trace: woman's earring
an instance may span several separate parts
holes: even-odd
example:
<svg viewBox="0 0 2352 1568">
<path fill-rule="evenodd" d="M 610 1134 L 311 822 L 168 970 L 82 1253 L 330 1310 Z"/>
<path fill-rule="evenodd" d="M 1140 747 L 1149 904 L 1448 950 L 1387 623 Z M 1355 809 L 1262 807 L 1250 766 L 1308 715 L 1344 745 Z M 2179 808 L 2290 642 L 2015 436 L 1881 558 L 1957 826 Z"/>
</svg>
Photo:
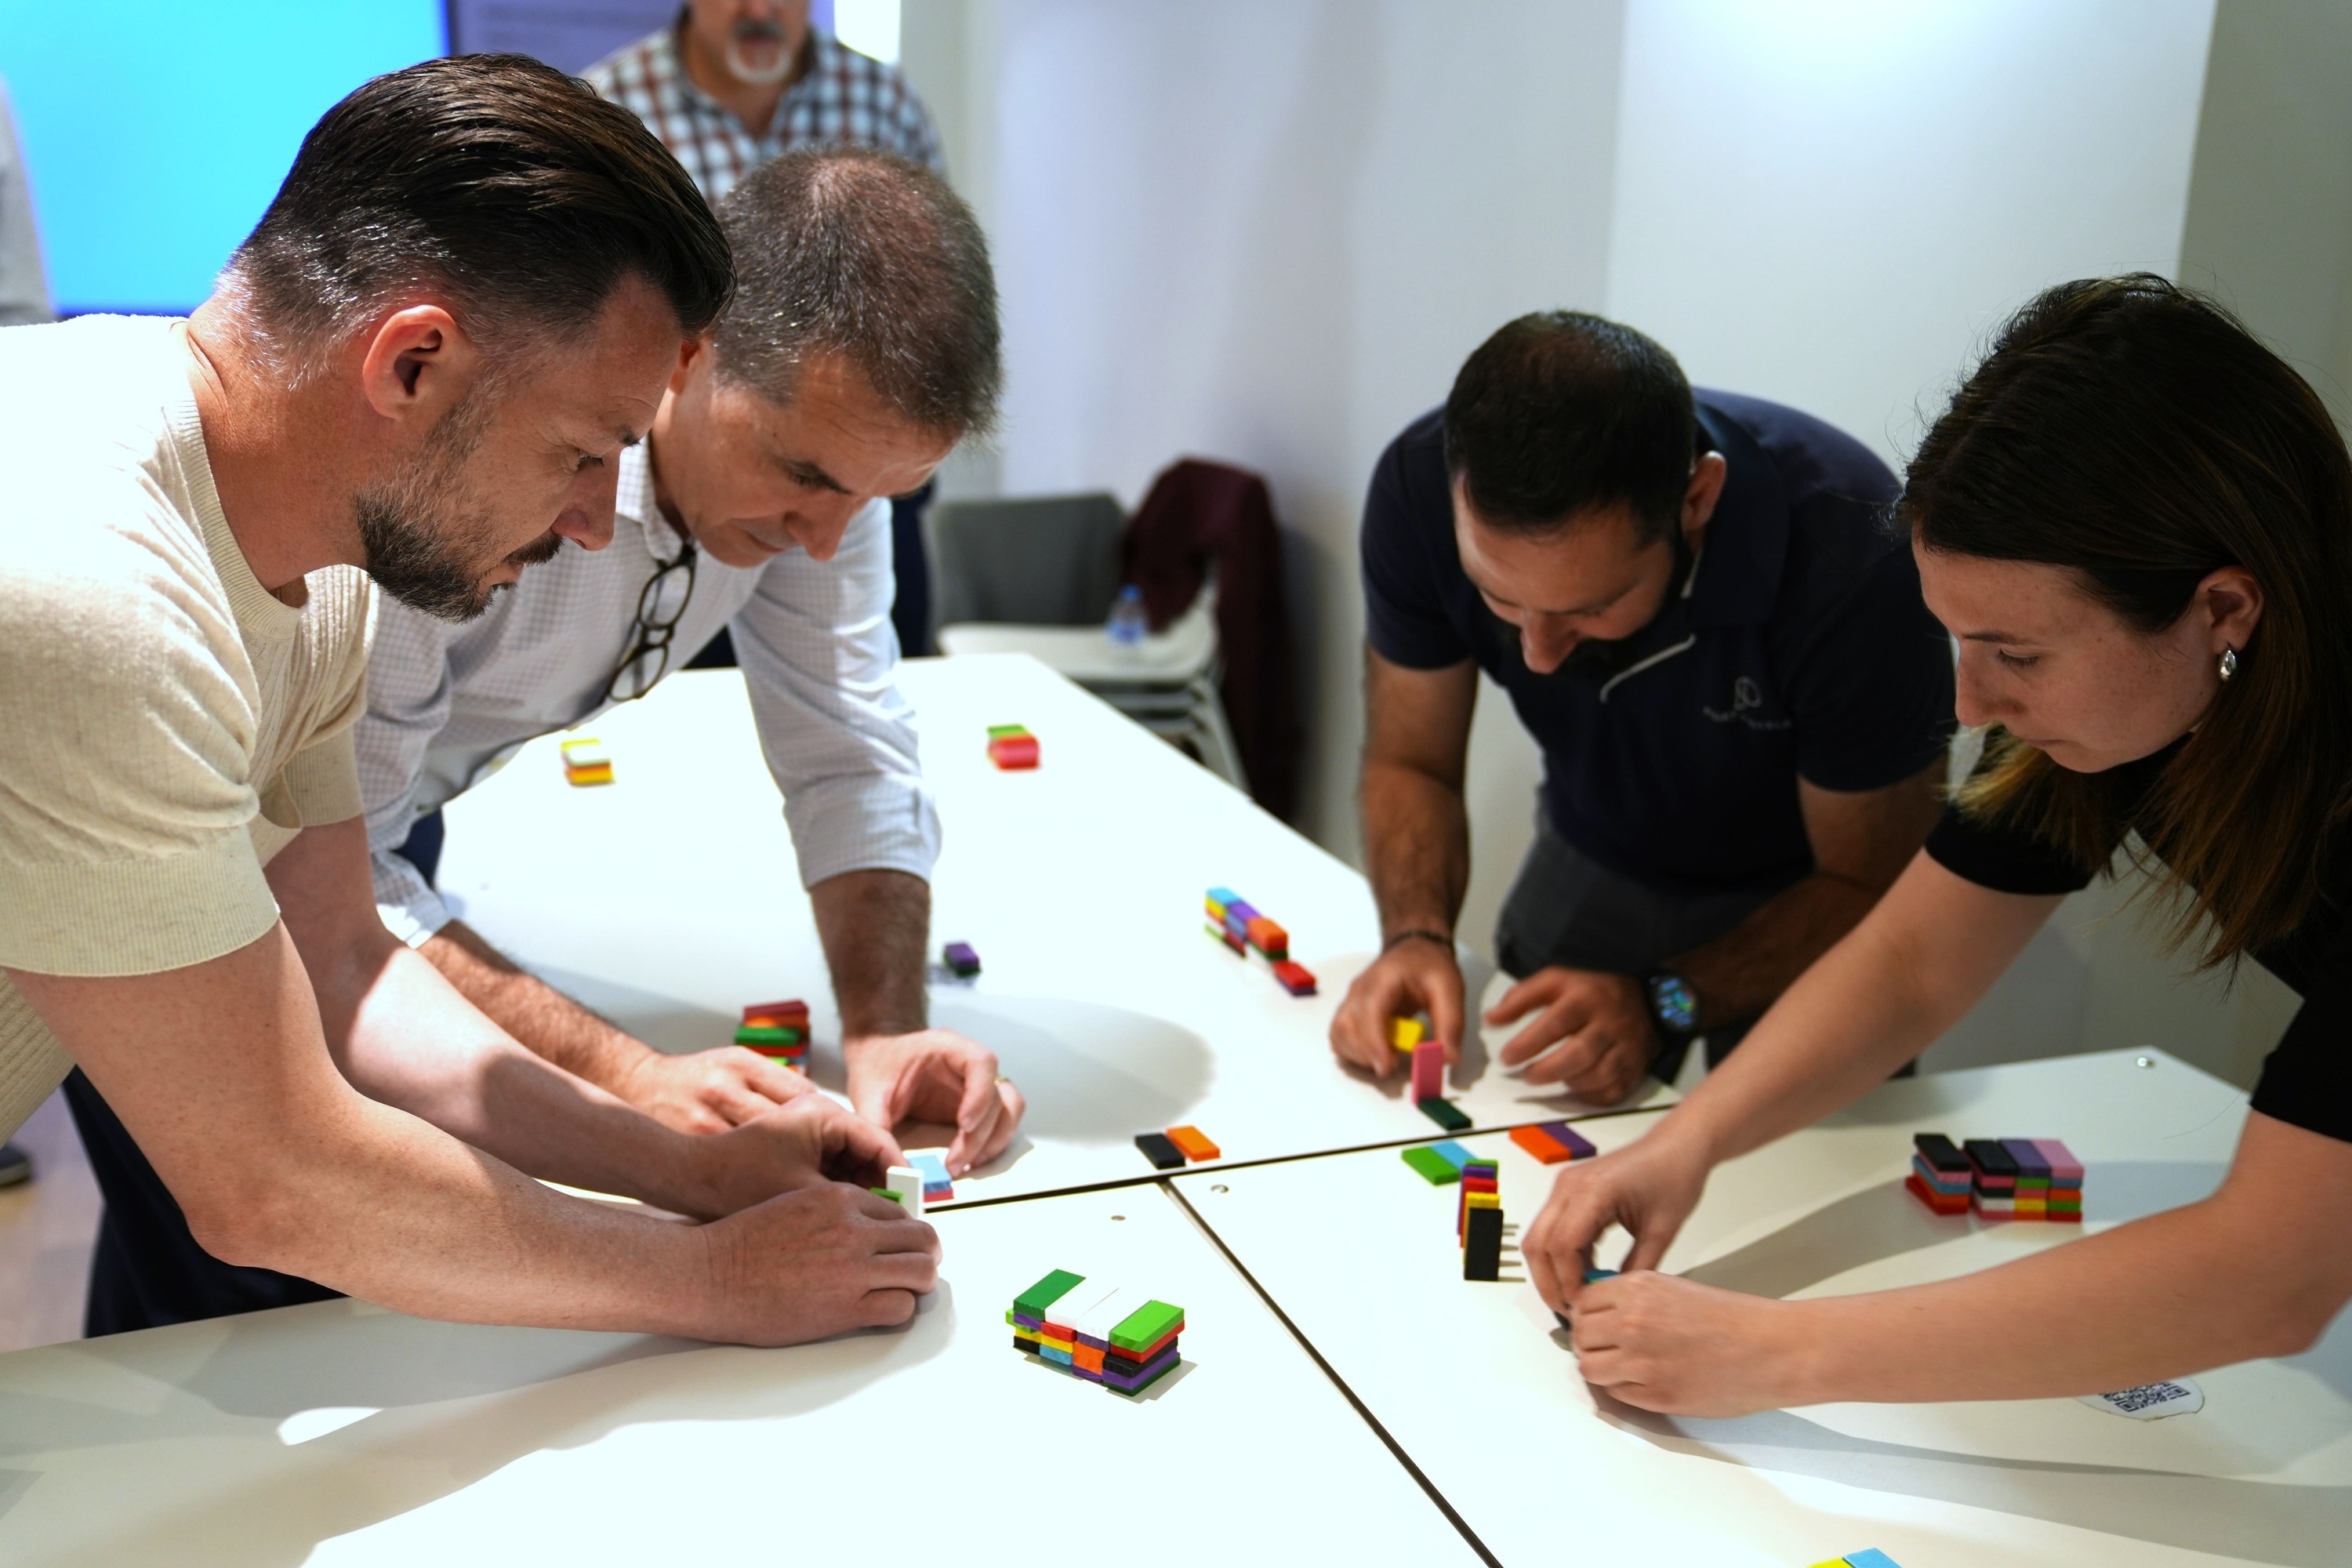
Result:
<svg viewBox="0 0 2352 1568">
<path fill-rule="evenodd" d="M 2219 660 L 2218 670 L 2220 679 L 2225 682 L 2232 679 L 2237 669 L 2239 662 L 2238 656 L 2234 648 L 2225 648 Z"/>
</svg>

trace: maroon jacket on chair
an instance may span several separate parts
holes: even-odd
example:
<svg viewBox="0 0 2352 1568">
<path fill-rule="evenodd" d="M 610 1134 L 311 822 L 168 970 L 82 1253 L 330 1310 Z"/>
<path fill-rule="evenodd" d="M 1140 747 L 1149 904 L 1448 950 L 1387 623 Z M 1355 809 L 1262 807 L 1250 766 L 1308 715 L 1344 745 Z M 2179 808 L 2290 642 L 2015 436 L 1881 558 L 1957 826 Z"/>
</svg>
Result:
<svg viewBox="0 0 2352 1568">
<path fill-rule="evenodd" d="M 1189 458 L 1162 472 L 1129 523 L 1123 545 L 1124 580 L 1139 586 L 1153 630 L 1162 630 L 1192 605 L 1212 564 L 1217 585 L 1216 622 L 1224 668 L 1222 695 L 1254 800 L 1278 818 L 1290 819 L 1297 805 L 1300 733 L 1279 532 L 1266 483 L 1254 472 Z"/>
</svg>

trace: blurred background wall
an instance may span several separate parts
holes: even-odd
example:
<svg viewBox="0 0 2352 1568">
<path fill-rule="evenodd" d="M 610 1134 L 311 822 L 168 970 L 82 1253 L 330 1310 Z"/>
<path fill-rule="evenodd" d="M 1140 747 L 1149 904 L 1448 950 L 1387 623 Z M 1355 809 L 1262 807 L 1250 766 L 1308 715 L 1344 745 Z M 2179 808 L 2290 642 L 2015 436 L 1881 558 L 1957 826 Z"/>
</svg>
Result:
<svg viewBox="0 0 2352 1568">
<path fill-rule="evenodd" d="M 2086 273 L 2147 268 L 2217 291 L 2302 368 L 2344 417 L 2352 374 L 2352 8 L 2237 0 L 817 0 L 818 22 L 901 65 L 940 123 L 951 174 L 991 230 L 1004 301 L 1010 384 L 1002 437 L 952 459 L 942 486 L 951 496 L 1111 489 L 1131 506 L 1161 467 L 1192 453 L 1263 471 L 1284 519 L 1309 733 L 1303 830 L 1352 859 L 1361 623 L 1353 532 L 1370 464 L 1402 424 L 1443 398 L 1460 358 L 1503 320 L 1541 307 L 1600 310 L 1658 336 L 1698 381 L 1790 401 L 1841 424 L 1898 465 L 1990 330 L 2042 285 Z M 521 47 L 573 69 L 669 14 L 648 0 L 372 0 L 363 6 L 220 0 L 198 8 L 131 0 L 104 14 L 0 0 L 0 73 L 12 88 L 61 308 L 184 310 L 260 209 L 315 114 L 370 74 L 451 48 Z M 2127 911 L 2131 883 L 2078 900 L 1930 1060 L 1944 1065 L 2146 1042 L 2166 1045 L 2244 1081 L 2294 1004 L 2259 972 L 2185 984 Z M 1490 688 L 1472 742 L 1474 884 L 1463 934 L 1480 947 L 1531 826 L 1535 753 Z"/>
</svg>

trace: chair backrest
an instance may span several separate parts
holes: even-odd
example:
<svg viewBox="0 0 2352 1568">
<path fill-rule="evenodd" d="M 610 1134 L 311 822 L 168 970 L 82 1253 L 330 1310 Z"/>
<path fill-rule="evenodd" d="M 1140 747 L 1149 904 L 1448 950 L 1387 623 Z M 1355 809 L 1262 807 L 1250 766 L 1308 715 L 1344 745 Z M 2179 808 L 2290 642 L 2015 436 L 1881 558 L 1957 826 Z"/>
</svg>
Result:
<svg viewBox="0 0 2352 1568">
<path fill-rule="evenodd" d="M 1106 619 L 1120 583 L 1120 551 L 1128 518 L 1117 499 L 1105 491 L 1068 496 L 939 502 L 926 520 L 932 569 L 933 626 L 979 622 L 1066 625 L 1097 624 Z"/>
</svg>

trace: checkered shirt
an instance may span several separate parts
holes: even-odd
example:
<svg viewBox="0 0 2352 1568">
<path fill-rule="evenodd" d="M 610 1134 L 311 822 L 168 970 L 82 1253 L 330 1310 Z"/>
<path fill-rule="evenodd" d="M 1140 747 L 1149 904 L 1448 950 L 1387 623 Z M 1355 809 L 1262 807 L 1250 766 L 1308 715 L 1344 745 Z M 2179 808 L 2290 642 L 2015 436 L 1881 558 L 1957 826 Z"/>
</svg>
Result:
<svg viewBox="0 0 2352 1568">
<path fill-rule="evenodd" d="M 942 145 L 928 111 L 896 68 L 848 48 L 822 29 L 809 29 L 810 68 L 786 90 L 764 135 L 753 137 L 734 114 L 698 88 L 688 77 L 680 52 L 677 22 L 598 61 L 582 74 L 599 94 L 635 111 L 676 156 L 714 207 L 751 169 L 794 147 L 848 143 L 873 147 L 943 173 Z"/>
<path fill-rule="evenodd" d="M 379 596 L 364 714 L 353 731 L 379 912 L 393 933 L 415 946 L 453 915 L 398 849 L 416 822 L 490 774 L 530 738 L 585 722 L 605 709 L 604 688 L 635 633 L 639 595 L 654 572 L 678 554 L 681 542 L 656 508 L 645 444 L 621 454 L 614 540 L 599 552 L 567 543 L 551 562 L 530 567 L 475 621 L 453 626 Z M 894 590 L 890 503 L 877 499 L 854 517 L 833 560 L 818 563 L 796 546 L 754 568 L 732 568 L 703 553 L 672 643 L 680 663 L 725 626 L 731 631 L 763 754 L 779 790 L 804 887 L 855 869 L 893 868 L 928 879 L 940 845 L 936 806 L 920 773 L 914 710 L 894 684 L 899 651 L 889 615 Z"/>
</svg>

